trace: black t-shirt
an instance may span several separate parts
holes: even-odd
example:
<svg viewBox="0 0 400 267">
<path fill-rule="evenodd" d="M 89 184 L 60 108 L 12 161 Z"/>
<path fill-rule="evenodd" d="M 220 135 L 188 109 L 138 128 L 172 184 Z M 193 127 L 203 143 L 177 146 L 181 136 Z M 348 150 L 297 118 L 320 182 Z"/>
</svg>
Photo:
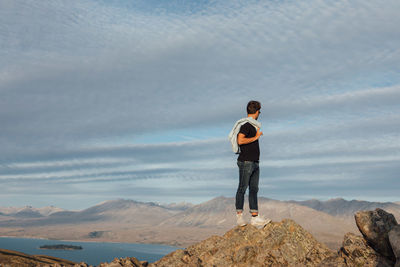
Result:
<svg viewBox="0 0 400 267">
<path fill-rule="evenodd" d="M 256 141 L 246 144 L 239 145 L 240 149 L 240 153 L 237 160 L 242 161 L 258 161 L 259 159 L 260 152 L 258 138 Z M 240 133 L 244 134 L 246 138 L 250 138 L 255 136 L 257 132 L 256 128 L 251 124 L 248 122 L 241 126 L 239 133 Z"/>
</svg>

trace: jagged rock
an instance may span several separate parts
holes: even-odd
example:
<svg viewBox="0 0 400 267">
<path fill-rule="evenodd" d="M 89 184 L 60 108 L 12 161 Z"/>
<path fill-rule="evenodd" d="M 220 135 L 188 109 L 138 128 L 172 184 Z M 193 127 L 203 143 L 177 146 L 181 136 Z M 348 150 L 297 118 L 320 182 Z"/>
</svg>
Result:
<svg viewBox="0 0 400 267">
<path fill-rule="evenodd" d="M 325 259 L 317 266 L 319 267 L 350 267 L 350 266 L 346 264 L 345 260 L 337 255 L 333 256 L 332 256 Z"/>
<path fill-rule="evenodd" d="M 400 225 L 397 225 L 393 227 L 391 231 L 390 230 L 388 234 L 389 238 L 389 241 L 396 258 L 396 263 L 395 267 L 400 267 Z"/>
<path fill-rule="evenodd" d="M 387 257 L 393 261 L 395 260 L 395 256 L 392 250 L 389 240 L 388 234 L 391 229 L 398 224 L 394 216 L 381 209 L 378 208 L 373 211 L 360 211 L 355 214 L 355 218 L 357 226 L 364 237 L 372 248 L 379 253 Z"/>
<path fill-rule="evenodd" d="M 115 258 L 112 262 L 108 263 L 101 263 L 98 267 L 139 267 L 143 267 L 147 266 L 147 262 L 145 261 L 141 262 L 137 259 L 134 257 L 128 257 L 124 258 Z"/>
<path fill-rule="evenodd" d="M 362 236 L 359 236 L 352 233 L 347 233 L 344 237 L 342 246 L 339 251 L 339 256 L 343 258 L 348 266 L 352 266 L 379 267 L 389 267 L 394 265 L 394 262 L 389 259 L 384 257 L 375 251 L 367 242 Z"/>
<path fill-rule="evenodd" d="M 67 266 L 88 267 L 88 265 L 84 263 L 78 264 L 74 262 L 68 260 L 50 256 L 42 255 L 31 255 L 16 251 L 4 249 L 0 249 L 0 267 L 12 266 L 25 267 L 38 266 L 43 267 L 52 266 L 50 267 Z"/>
<path fill-rule="evenodd" d="M 315 240 L 313 236 L 292 220 L 286 219 L 279 223 L 273 222 L 269 224 L 263 229 L 258 229 L 250 224 L 243 227 L 238 226 L 229 231 L 222 236 L 213 236 L 203 241 L 193 245 L 185 249 L 181 249 L 171 253 L 156 262 L 148 264 L 155 267 L 164 266 L 272 266 L 318 266 L 321 262 L 327 258 L 336 256 L 336 254 L 324 245 Z"/>
</svg>

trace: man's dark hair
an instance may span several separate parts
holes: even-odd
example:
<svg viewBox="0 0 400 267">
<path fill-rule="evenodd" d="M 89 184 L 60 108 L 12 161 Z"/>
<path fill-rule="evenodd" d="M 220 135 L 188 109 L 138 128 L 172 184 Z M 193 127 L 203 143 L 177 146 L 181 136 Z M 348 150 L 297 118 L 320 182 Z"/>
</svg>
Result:
<svg viewBox="0 0 400 267">
<path fill-rule="evenodd" d="M 247 105 L 247 114 L 253 114 L 257 112 L 257 110 L 260 110 L 261 109 L 261 105 L 260 102 L 252 100 L 253 101 L 249 101 Z"/>
</svg>

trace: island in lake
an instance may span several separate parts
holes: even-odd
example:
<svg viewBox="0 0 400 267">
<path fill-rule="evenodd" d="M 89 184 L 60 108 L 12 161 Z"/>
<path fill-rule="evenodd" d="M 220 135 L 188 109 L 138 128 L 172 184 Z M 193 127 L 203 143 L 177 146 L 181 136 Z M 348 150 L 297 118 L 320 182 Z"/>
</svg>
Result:
<svg viewBox="0 0 400 267">
<path fill-rule="evenodd" d="M 40 246 L 40 249 L 48 249 L 65 250 L 81 250 L 82 248 L 81 246 L 67 245 L 62 244 L 58 244 L 56 245 L 46 245 Z"/>
</svg>

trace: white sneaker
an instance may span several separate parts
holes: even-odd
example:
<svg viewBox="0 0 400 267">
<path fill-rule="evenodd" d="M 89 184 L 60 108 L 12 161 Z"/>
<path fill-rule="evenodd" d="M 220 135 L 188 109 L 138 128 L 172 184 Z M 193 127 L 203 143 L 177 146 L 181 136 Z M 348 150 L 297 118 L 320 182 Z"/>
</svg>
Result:
<svg viewBox="0 0 400 267">
<path fill-rule="evenodd" d="M 242 213 L 238 214 L 237 212 L 236 216 L 237 214 L 237 225 L 241 226 L 245 226 L 247 224 L 243 218 L 243 214 Z"/>
<path fill-rule="evenodd" d="M 251 225 L 258 227 L 263 227 L 269 223 L 271 222 L 271 220 L 267 218 L 268 219 L 265 219 L 259 216 L 254 216 L 256 217 L 251 217 Z"/>
</svg>

